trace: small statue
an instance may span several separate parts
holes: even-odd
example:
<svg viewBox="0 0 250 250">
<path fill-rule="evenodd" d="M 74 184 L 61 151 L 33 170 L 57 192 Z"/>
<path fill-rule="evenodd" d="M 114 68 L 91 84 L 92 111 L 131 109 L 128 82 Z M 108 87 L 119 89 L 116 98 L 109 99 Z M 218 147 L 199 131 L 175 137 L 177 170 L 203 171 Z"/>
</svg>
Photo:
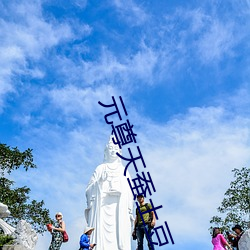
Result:
<svg viewBox="0 0 250 250">
<path fill-rule="evenodd" d="M 16 230 L 13 236 L 17 239 L 15 239 L 16 244 L 22 245 L 26 250 L 34 250 L 38 239 L 38 237 L 34 229 L 32 229 L 31 225 L 24 220 L 20 220 L 17 225 Z"/>
<path fill-rule="evenodd" d="M 0 203 L 0 228 L 2 228 L 4 232 L 4 234 L 13 236 L 15 244 L 15 245 L 19 245 L 23 247 L 23 249 L 28 250 L 34 250 L 38 237 L 34 229 L 32 229 L 31 225 L 24 220 L 19 221 L 17 225 L 16 230 L 15 228 L 11 226 L 3 220 L 1 219 L 7 217 L 10 215 L 10 211 L 8 210 L 8 206 L 2 203 Z"/>
<path fill-rule="evenodd" d="M 0 227 L 4 232 L 4 234 L 8 235 L 12 235 L 14 233 L 15 229 L 15 228 L 6 223 L 2 218 L 5 218 L 9 216 L 10 215 L 10 211 L 8 210 L 8 206 L 0 202 Z"/>
</svg>

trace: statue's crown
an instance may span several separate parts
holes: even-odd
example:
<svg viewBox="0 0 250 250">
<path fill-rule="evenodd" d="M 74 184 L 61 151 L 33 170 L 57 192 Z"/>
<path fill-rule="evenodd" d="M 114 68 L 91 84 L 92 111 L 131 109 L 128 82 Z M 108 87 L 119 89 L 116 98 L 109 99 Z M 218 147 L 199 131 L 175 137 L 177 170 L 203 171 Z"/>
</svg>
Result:
<svg viewBox="0 0 250 250">
<path fill-rule="evenodd" d="M 114 135 L 110 135 L 108 144 L 114 144 L 115 141 L 116 143 L 116 139 Z"/>
</svg>

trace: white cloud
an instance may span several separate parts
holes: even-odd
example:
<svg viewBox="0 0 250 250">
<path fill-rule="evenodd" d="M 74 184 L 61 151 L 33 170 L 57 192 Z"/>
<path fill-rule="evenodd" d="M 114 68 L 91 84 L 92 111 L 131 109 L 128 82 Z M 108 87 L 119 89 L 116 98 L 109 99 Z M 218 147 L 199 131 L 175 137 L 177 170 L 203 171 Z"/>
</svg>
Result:
<svg viewBox="0 0 250 250">
<path fill-rule="evenodd" d="M 205 64 L 214 64 L 223 60 L 234 56 L 236 47 L 242 40 L 242 39 L 246 34 L 242 35 L 243 31 L 238 30 L 235 28 L 240 26 L 236 19 L 232 18 L 229 19 L 214 10 L 215 11 L 210 11 L 202 5 L 200 7 L 191 9 L 177 8 L 175 13 L 165 17 L 165 22 L 161 22 L 159 26 L 161 30 L 159 33 L 161 39 L 159 43 L 163 50 L 167 49 L 168 53 L 174 57 L 173 63 L 175 67 L 174 68 L 178 67 L 178 63 L 182 66 L 189 67 L 190 59 L 192 61 L 197 59 Z"/>
<path fill-rule="evenodd" d="M 140 80 L 141 79 L 148 83 L 148 84 L 152 84 L 155 80 L 154 75 L 154 71 L 157 66 L 158 62 L 159 63 L 159 57 L 158 52 L 154 51 L 153 49 L 148 47 L 144 44 L 142 44 L 142 49 L 135 54 L 128 63 L 128 75 L 131 76 L 131 79 L 135 78 Z"/>
<path fill-rule="evenodd" d="M 2 12 L 11 13 L 10 17 L 0 19 L 1 30 L 0 35 L 1 42 L 0 49 L 0 68 L 1 66 L 0 77 L 1 86 L 0 93 L 1 97 L 3 97 L 5 93 L 15 90 L 13 78 L 16 74 L 23 75 L 30 75 L 35 78 L 40 78 L 44 76 L 43 71 L 35 66 L 30 66 L 28 60 L 32 59 L 34 64 L 40 58 L 44 55 L 46 49 L 50 48 L 58 44 L 60 42 L 72 38 L 73 34 L 69 25 L 53 23 L 53 21 L 48 22 L 42 15 L 42 10 L 39 1 L 31 3 L 23 1 L 15 4 L 14 3 L 10 3 L 4 6 Z M 2 109 L 3 101 L 0 105 Z"/>
<path fill-rule="evenodd" d="M 99 60 L 95 62 L 88 62 L 84 61 L 82 62 L 83 66 L 83 72 L 82 72 L 84 79 L 87 84 L 91 84 L 100 82 L 111 81 L 113 82 L 116 76 L 122 75 L 126 70 L 127 66 L 120 62 L 119 62 L 117 58 L 109 51 L 107 49 L 103 48 L 101 52 L 101 54 Z"/>
<path fill-rule="evenodd" d="M 191 31 L 195 33 L 198 32 L 200 32 L 209 21 L 210 23 L 211 17 L 209 15 L 205 15 L 205 13 L 201 10 L 203 9 L 195 9 L 192 11 L 190 11 L 185 14 L 191 19 Z"/>
<path fill-rule="evenodd" d="M 242 86 L 235 91 L 234 95 L 233 95 L 226 99 L 227 105 L 237 113 L 240 114 L 247 114 L 249 113 L 249 109 L 248 109 L 250 102 L 250 92 L 249 83 L 243 83 Z M 223 103 L 224 103 L 225 99 L 223 98 L 221 98 L 220 102 Z"/>
<path fill-rule="evenodd" d="M 158 62 L 158 54 L 152 49 L 148 47 L 142 42 L 141 45 L 141 49 L 134 54 L 129 56 L 125 55 L 119 58 L 117 57 L 110 51 L 103 47 L 99 60 L 92 62 L 82 61 L 83 66 L 82 75 L 83 73 L 84 82 L 88 84 L 103 83 L 108 82 L 117 84 L 127 88 L 134 82 L 138 80 L 141 80 L 149 84 L 153 83 L 154 75 L 154 70 Z"/>
<path fill-rule="evenodd" d="M 97 108 L 98 101 L 104 102 L 103 103 L 107 102 L 108 103 L 112 100 L 110 96 L 115 96 L 117 91 L 116 89 L 109 85 L 102 85 L 95 89 L 89 88 L 91 87 L 85 88 L 77 87 L 70 85 L 60 89 L 54 89 L 49 92 L 48 95 L 51 100 L 52 104 L 55 108 L 59 108 L 66 116 L 75 117 L 84 117 L 85 119 L 90 118 L 96 117 L 96 114 L 100 112 Z"/>
<path fill-rule="evenodd" d="M 213 61 L 214 60 L 219 61 L 226 56 L 231 56 L 233 51 L 232 50 L 237 40 L 235 36 L 233 35 L 234 33 L 233 26 L 230 24 L 224 24 L 216 20 L 211 23 L 211 25 L 206 31 L 200 38 L 197 43 L 198 49 L 198 51 L 201 57 L 199 58 L 205 63 L 209 63 Z"/>
<path fill-rule="evenodd" d="M 113 0 L 113 4 L 114 4 L 121 17 L 132 26 L 134 26 L 141 25 L 147 21 L 148 17 L 147 13 L 144 11 L 142 7 L 138 5 L 132 0 L 122 1 L 124 0 Z"/>
<path fill-rule="evenodd" d="M 42 15 L 42 10 L 40 5 L 36 3 L 31 4 L 24 3 L 26 2 L 22 2 L 14 6 L 10 6 L 8 10 L 12 12 L 12 19 L 8 20 L 1 20 L 1 37 L 4 41 L 1 43 L 2 47 L 9 46 L 16 46 L 22 51 L 25 56 L 35 58 L 39 58 L 43 53 L 45 48 L 49 48 L 57 44 L 62 40 L 71 38 L 73 35 L 70 28 L 67 24 L 57 24 L 50 20 L 50 22 L 46 21 Z"/>
<path fill-rule="evenodd" d="M 74 0 L 74 4 L 80 8 L 83 9 L 85 8 L 87 4 L 87 0 Z"/>
</svg>

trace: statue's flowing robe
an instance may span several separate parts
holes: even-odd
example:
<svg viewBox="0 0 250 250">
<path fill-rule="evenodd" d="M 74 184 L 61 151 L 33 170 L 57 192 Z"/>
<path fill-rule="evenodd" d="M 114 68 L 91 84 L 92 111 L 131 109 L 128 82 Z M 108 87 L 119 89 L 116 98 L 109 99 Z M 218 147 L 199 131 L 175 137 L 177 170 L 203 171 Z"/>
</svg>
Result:
<svg viewBox="0 0 250 250">
<path fill-rule="evenodd" d="M 86 190 L 87 208 L 85 211 L 85 215 L 88 226 L 95 228 L 91 236 L 91 243 L 97 243 L 95 250 L 131 250 L 131 236 L 133 204 L 133 198 L 131 190 L 127 180 L 130 176 L 127 170 L 127 174 L 124 177 L 124 166 L 120 163 L 116 169 L 111 169 L 108 167 L 109 163 L 98 165 L 92 176 Z"/>
<path fill-rule="evenodd" d="M 238 243 L 239 249 L 242 250 L 249 250 L 250 248 L 250 229 L 249 229 L 245 231 L 241 237 Z"/>
</svg>

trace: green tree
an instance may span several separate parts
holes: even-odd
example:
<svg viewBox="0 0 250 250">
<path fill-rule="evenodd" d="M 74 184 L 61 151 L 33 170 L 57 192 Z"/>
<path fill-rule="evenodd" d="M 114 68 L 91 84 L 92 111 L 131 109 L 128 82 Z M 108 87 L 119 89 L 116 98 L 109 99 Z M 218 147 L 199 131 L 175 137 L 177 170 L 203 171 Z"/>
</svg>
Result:
<svg viewBox="0 0 250 250">
<path fill-rule="evenodd" d="M 221 204 L 217 209 L 218 212 L 222 214 L 222 216 L 213 216 L 210 221 L 211 224 L 220 227 L 224 231 L 230 231 L 232 226 L 236 224 L 240 225 L 246 229 L 248 225 L 250 218 L 250 169 L 245 167 L 241 169 L 233 169 L 232 171 L 234 174 L 234 180 L 230 184 L 230 188 L 225 192 L 225 196 Z"/>
<path fill-rule="evenodd" d="M 27 171 L 28 169 L 37 168 L 33 161 L 32 149 L 28 149 L 22 152 L 16 147 L 15 148 L 11 148 L 5 144 L 0 144 L 0 202 L 6 204 L 11 212 L 11 217 L 4 219 L 11 225 L 15 226 L 19 220 L 23 219 L 30 223 L 36 231 L 36 232 L 41 233 L 46 230 L 45 225 L 53 220 L 49 217 L 49 210 L 44 207 L 44 201 L 30 200 L 29 194 L 31 189 L 25 186 L 18 188 L 14 188 L 14 182 L 6 178 L 6 175 L 10 175 L 12 171 L 23 168 Z"/>
</svg>

